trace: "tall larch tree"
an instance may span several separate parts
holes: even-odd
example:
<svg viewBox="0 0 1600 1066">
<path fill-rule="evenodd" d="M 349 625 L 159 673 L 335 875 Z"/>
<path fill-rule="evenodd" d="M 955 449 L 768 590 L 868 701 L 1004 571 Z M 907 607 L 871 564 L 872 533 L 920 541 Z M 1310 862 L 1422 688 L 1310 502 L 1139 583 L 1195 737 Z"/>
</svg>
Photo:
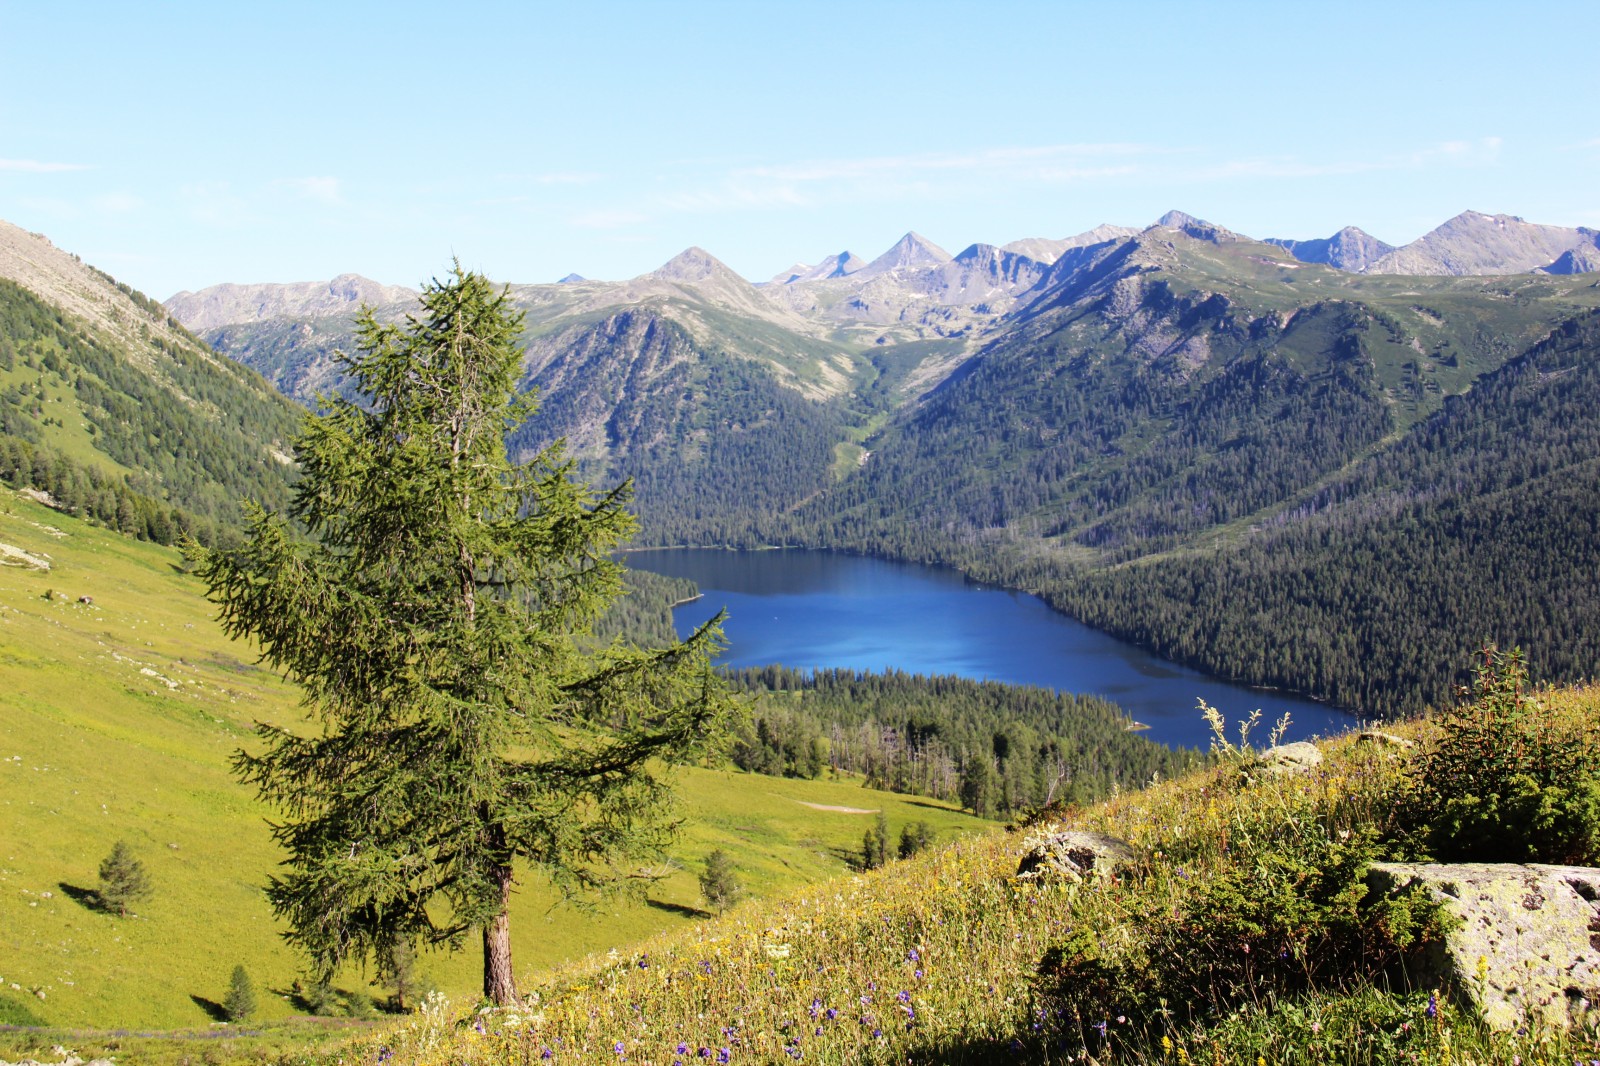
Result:
<svg viewBox="0 0 1600 1066">
<path fill-rule="evenodd" d="M 244 547 L 194 553 L 227 632 L 258 641 L 263 659 L 299 684 L 320 728 L 260 723 L 256 748 L 236 755 L 236 771 L 283 814 L 271 831 L 289 856 L 267 891 L 288 932 L 324 977 L 348 962 L 391 957 L 397 944 L 458 947 L 473 930 L 482 934 L 485 997 L 501 1005 L 515 999 L 508 906 L 518 868 L 532 869 L 569 892 L 623 884 L 670 839 L 673 826 L 667 774 L 721 741 L 736 707 L 710 666 L 720 641 L 720 616 L 670 648 L 647 650 L 593 639 L 591 625 L 622 588 L 615 552 L 633 530 L 626 485 L 598 494 L 575 478 L 559 443 L 523 463 L 507 457 L 504 436 L 534 412 L 534 402 L 515 393 L 522 317 L 510 308 L 508 292 L 457 266 L 451 276 L 424 286 L 420 313 L 388 325 L 362 310 L 355 354 L 340 356 L 361 397 L 355 402 L 329 399 L 306 420 L 295 450 L 302 474 L 288 516 L 252 509 Z"/>
</svg>

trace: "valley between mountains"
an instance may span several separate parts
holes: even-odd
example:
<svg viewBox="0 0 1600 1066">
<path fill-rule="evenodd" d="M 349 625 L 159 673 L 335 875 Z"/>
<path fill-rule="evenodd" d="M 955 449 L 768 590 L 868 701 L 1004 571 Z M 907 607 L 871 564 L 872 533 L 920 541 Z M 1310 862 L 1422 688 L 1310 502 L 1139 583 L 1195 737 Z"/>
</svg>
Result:
<svg viewBox="0 0 1600 1066">
<path fill-rule="evenodd" d="M 509 440 L 516 457 L 563 438 L 580 476 L 602 486 L 630 478 L 641 530 L 633 545 L 808 546 L 959 567 L 984 582 L 1031 590 L 1080 620 L 1217 675 L 1308 693 L 1366 715 L 1400 715 L 1445 702 L 1484 641 L 1525 648 L 1536 678 L 1569 682 L 1592 676 L 1600 655 L 1600 287 L 1593 233 L 1468 212 L 1402 249 L 1349 228 L 1324 241 L 1259 241 L 1175 212 L 1142 229 L 1103 226 L 1077 237 L 947 252 L 912 234 L 872 261 L 842 252 L 753 285 L 698 248 L 637 279 L 510 286 L 524 320 L 520 388 L 537 392 L 541 413 Z M 0 222 L 0 523 L 1 831 L 2 1025 L 203 1025 L 236 954 L 265 983 L 268 1022 L 301 1012 L 295 967 L 260 889 L 277 859 L 246 788 L 225 769 L 255 720 L 300 722 L 299 695 L 224 637 L 174 544 L 237 544 L 242 500 L 283 509 L 295 480 L 294 442 L 306 407 L 345 389 L 334 352 L 352 347 L 352 313 L 364 303 L 392 321 L 415 309 L 416 291 L 347 276 L 316 284 L 219 286 L 157 303 L 40 236 Z M 1121 710 L 1101 700 L 939 679 L 802 675 L 773 668 L 733 678 L 756 711 L 725 767 L 684 769 L 687 824 L 648 900 L 550 926 L 542 887 L 517 895 L 524 964 L 543 968 L 617 942 L 703 922 L 693 875 L 710 847 L 735 851 L 750 895 L 775 897 L 859 866 L 864 818 L 880 810 L 911 840 L 965 838 L 1050 797 L 1084 803 L 1182 773 L 1194 760 L 1130 733 Z M 94 864 L 118 837 L 130 838 L 152 870 L 158 893 L 129 921 L 93 908 Z M 669 579 L 634 574 L 630 599 L 604 632 L 667 633 L 664 605 L 694 593 Z M 428 964 L 441 986 L 470 987 L 473 960 L 454 954 Z M 987 871 L 1006 848 L 990 839 L 971 853 Z M 339 994 L 372 1005 L 354 976 Z"/>
<path fill-rule="evenodd" d="M 1444 698 L 1464 675 L 1465 651 L 1486 641 L 1527 647 L 1537 677 L 1587 677 L 1600 659 L 1600 589 L 1588 578 L 1600 563 L 1596 344 L 1600 342 L 1596 232 L 1467 211 L 1400 249 L 1350 227 L 1322 241 L 1256 240 L 1178 211 L 1143 229 L 1105 225 L 1071 238 L 973 245 L 954 256 L 913 233 L 870 262 L 847 250 L 752 284 L 697 247 L 637 279 L 510 286 L 525 319 L 524 389 L 538 391 L 542 413 L 511 441 L 522 456 L 562 437 L 584 476 L 602 484 L 633 479 L 640 545 L 804 545 L 956 566 L 983 580 L 1031 590 L 1083 621 L 1220 676 L 1303 692 L 1371 716 L 1411 711 Z M 347 274 L 329 283 L 217 286 L 166 301 L 171 317 L 302 404 L 343 388 L 333 353 L 351 346 L 350 314 L 363 303 L 399 320 L 416 293 Z"/>
</svg>

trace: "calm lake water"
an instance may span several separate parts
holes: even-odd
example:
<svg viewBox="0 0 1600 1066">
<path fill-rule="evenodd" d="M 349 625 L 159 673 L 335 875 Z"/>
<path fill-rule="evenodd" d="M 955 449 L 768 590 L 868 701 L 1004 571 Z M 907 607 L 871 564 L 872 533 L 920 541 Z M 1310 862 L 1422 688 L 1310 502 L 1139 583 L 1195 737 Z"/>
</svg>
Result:
<svg viewBox="0 0 1600 1066">
<path fill-rule="evenodd" d="M 705 596 L 674 610 L 674 623 L 683 636 L 725 606 L 729 647 L 720 662 L 736 667 L 778 664 L 801 669 L 832 668 L 954 675 L 1101 695 L 1116 702 L 1136 720 L 1149 725 L 1149 738 L 1173 746 L 1206 747 L 1211 735 L 1196 708 L 1198 698 L 1221 710 L 1231 725 L 1260 707 L 1263 719 L 1254 738 L 1263 742 L 1271 724 L 1287 711 L 1292 719 L 1287 740 L 1339 732 L 1355 724 L 1350 715 L 1314 701 L 1221 681 L 1161 659 L 1049 609 L 1038 597 L 975 584 L 957 571 L 816 551 L 734 551 L 683 549 L 631 553 L 629 567 L 693 579 Z"/>
</svg>

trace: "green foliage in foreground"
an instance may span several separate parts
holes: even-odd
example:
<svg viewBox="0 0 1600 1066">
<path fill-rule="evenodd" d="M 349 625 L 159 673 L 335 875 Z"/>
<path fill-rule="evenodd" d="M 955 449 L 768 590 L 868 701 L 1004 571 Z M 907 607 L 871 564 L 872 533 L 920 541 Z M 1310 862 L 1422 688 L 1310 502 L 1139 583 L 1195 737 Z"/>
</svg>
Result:
<svg viewBox="0 0 1600 1066">
<path fill-rule="evenodd" d="M 1525 663 L 1520 652 L 1501 653 L 1486 647 L 1475 686 L 1456 706 L 1441 716 L 1417 765 L 1409 818 L 1423 847 L 1441 862 L 1539 862 L 1590 866 L 1600 860 L 1600 752 L 1594 720 L 1577 720 L 1554 713 L 1528 688 Z"/>
</svg>

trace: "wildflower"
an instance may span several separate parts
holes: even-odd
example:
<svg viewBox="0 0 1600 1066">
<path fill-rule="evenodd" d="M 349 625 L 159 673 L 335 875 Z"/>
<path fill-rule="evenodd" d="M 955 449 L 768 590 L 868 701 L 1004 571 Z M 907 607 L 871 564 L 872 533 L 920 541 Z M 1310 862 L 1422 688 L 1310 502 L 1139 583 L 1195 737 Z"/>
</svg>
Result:
<svg viewBox="0 0 1600 1066">
<path fill-rule="evenodd" d="M 831 1021 L 836 1020 L 838 1012 L 835 1008 L 828 1008 L 824 1013 L 825 1019 Z"/>
<path fill-rule="evenodd" d="M 1425 1012 L 1427 1017 L 1431 1019 L 1437 1017 L 1438 1011 L 1437 992 L 1430 992 L 1429 1000 Z"/>
<path fill-rule="evenodd" d="M 913 948 L 908 951 L 907 961 L 912 962 L 916 962 L 920 960 L 919 952 L 914 948 Z"/>
<path fill-rule="evenodd" d="M 675 1049 L 675 1053 L 679 1055 L 683 1055 L 688 1053 L 689 1049 L 688 1045 L 684 1042 L 680 1042 Z"/>
<path fill-rule="evenodd" d="M 620 1057 L 625 1057 L 625 1044 L 621 1041 L 617 1041 L 614 1046 L 614 1052 Z"/>
<path fill-rule="evenodd" d="M 548 1060 L 553 1059 L 554 1055 L 553 1051 L 548 1047 L 544 1047 L 541 1052 L 540 1058 L 543 1060 Z"/>
<path fill-rule="evenodd" d="M 731 1060 L 731 1049 L 724 1047 L 718 1050 L 717 1061 L 720 1064 L 728 1064 Z"/>
<path fill-rule="evenodd" d="M 1108 1023 L 1105 1019 L 1091 1026 L 1097 1030 L 1103 1039 L 1107 1036 L 1108 1027 Z"/>
<path fill-rule="evenodd" d="M 909 1002 L 910 998 L 909 992 L 903 990 L 897 993 L 896 997 L 901 1003 L 905 1003 Z"/>
<path fill-rule="evenodd" d="M 712 1056 L 712 1052 L 710 1048 L 705 1046 L 700 1046 L 697 1053 L 699 1058 L 709 1058 Z"/>
</svg>

